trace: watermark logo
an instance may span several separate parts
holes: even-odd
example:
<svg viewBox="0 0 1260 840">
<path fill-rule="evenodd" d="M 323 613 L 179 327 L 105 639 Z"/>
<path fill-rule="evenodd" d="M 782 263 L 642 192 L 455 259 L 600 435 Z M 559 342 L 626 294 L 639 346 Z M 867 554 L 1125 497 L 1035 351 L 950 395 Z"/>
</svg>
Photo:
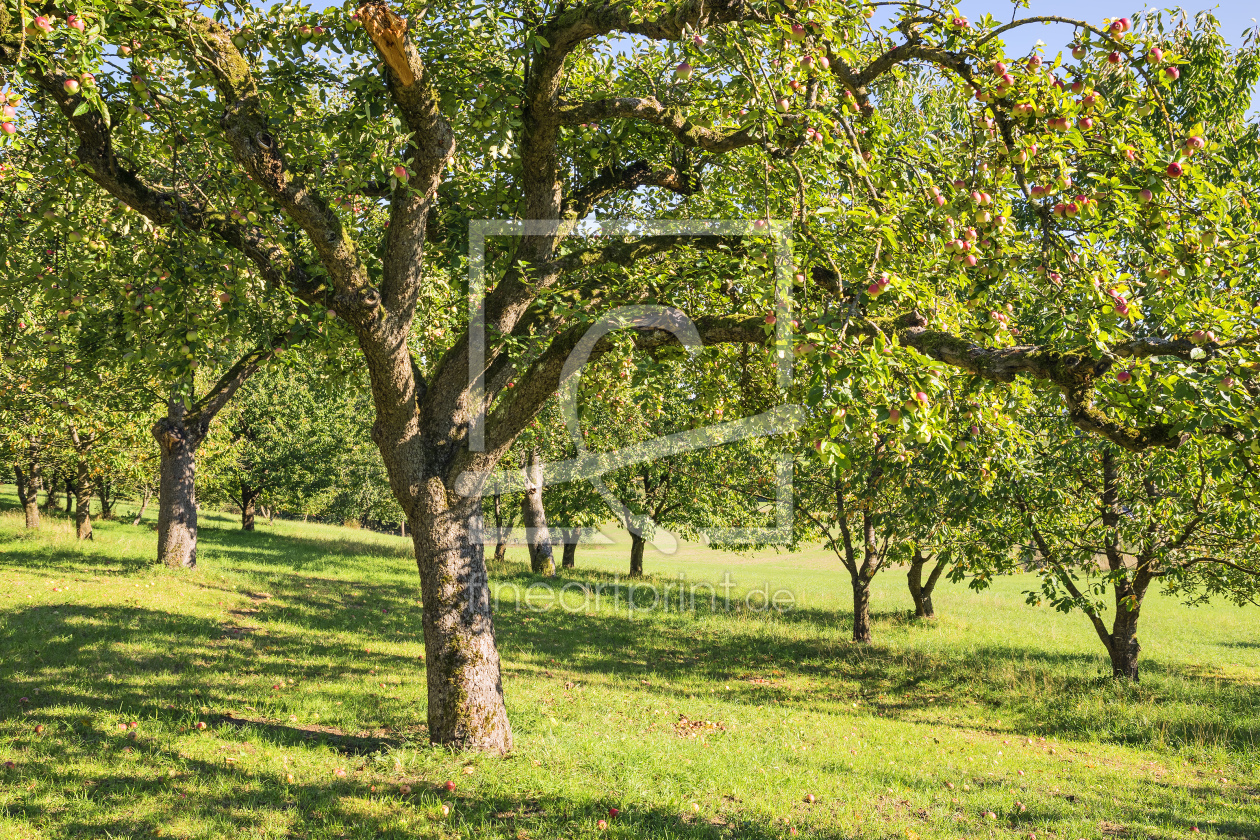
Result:
<svg viewBox="0 0 1260 840">
<path fill-rule="evenodd" d="M 569 581 L 560 586 L 544 580 L 521 584 L 514 582 L 496 582 L 493 588 L 494 611 L 498 613 L 509 607 L 519 612 L 541 612 L 558 609 L 571 614 L 594 613 L 607 608 L 619 614 L 624 611 L 629 618 L 648 613 L 669 614 L 693 614 L 701 612 L 785 613 L 798 605 L 793 590 L 782 588 L 772 590 L 768 582 L 743 592 L 731 593 L 737 586 L 727 571 L 720 583 L 690 582 L 681 574 L 674 580 L 644 582 L 636 580 L 623 582 L 616 575 L 611 582 L 592 583 Z"/>
<path fill-rule="evenodd" d="M 585 447 L 578 411 L 578 392 L 582 373 L 598 343 L 612 332 L 623 329 L 667 331 L 691 354 L 705 346 L 695 323 L 683 310 L 667 306 L 635 305 L 615 308 L 597 318 L 569 353 L 561 375 L 560 406 L 567 430 L 576 448 L 576 457 L 543 465 L 544 485 L 586 480 L 597 490 L 621 525 L 668 555 L 678 550 L 678 537 L 645 516 L 635 514 L 605 485 L 604 474 L 634 464 L 740 441 L 782 434 L 799 428 L 806 418 L 800 405 L 784 404 L 754 416 L 655 438 L 610 452 L 591 453 Z M 793 365 L 791 306 L 792 272 L 790 223 L 778 221 L 711 220 L 562 223 L 558 221 L 477 220 L 470 223 L 469 296 L 469 403 L 479 407 L 469 426 L 469 450 L 485 451 L 486 421 L 485 378 L 487 352 L 485 304 L 485 249 L 487 237 L 519 236 L 618 237 L 690 236 L 767 237 L 773 242 L 775 291 L 774 347 L 778 384 L 784 392 L 791 386 Z M 711 541 L 771 544 L 788 544 L 792 534 L 792 458 L 783 452 L 776 459 L 775 525 L 769 528 L 715 527 L 701 532 Z M 458 478 L 455 490 L 463 495 L 523 492 L 528 478 L 522 469 L 504 468 L 491 473 L 467 472 Z M 593 529 L 551 529 L 552 542 L 582 542 L 602 539 Z M 496 529 L 482 528 L 480 537 L 486 545 L 499 541 Z"/>
</svg>

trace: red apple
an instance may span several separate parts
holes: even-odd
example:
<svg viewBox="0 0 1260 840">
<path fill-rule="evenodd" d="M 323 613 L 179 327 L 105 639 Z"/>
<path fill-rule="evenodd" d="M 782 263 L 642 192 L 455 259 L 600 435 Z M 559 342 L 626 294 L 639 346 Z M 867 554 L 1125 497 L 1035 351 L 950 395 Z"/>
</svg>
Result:
<svg viewBox="0 0 1260 840">
<path fill-rule="evenodd" d="M 200 731 L 200 730 L 204 730 L 207 728 L 207 724 L 202 721 L 196 722 L 195 728 Z M 151 307 L 146 307 L 147 310 Z"/>
<path fill-rule="evenodd" d="M 1117 65 L 1121 63 L 1121 57 L 1120 53 L 1116 51 L 1113 51 L 1107 55 L 1107 62 L 1113 65 Z"/>
<path fill-rule="evenodd" d="M 11 135 L 16 133 L 17 129 L 13 122 L 7 122 L 0 123 L 0 131 L 7 135 Z"/>
<path fill-rule="evenodd" d="M 1125 17 L 1119 19 L 1118 23 L 1122 24 L 1122 31 L 1127 32 L 1131 30 L 1132 26 L 1130 19 Z"/>
<path fill-rule="evenodd" d="M 1168 165 L 1166 172 L 1168 177 L 1173 178 L 1180 178 L 1183 173 L 1183 168 L 1180 163 L 1174 161 Z"/>
<path fill-rule="evenodd" d="M 605 830 L 607 827 L 607 823 L 604 819 L 597 820 L 597 829 L 601 830 Z"/>
<path fill-rule="evenodd" d="M 1027 60 L 1026 65 L 1029 70 L 1037 70 L 1042 65 L 1042 58 L 1038 55 L 1033 55 Z"/>
<path fill-rule="evenodd" d="M 1174 81 L 1178 79 L 1180 74 L 1179 68 L 1175 66 L 1170 66 L 1165 69 L 1164 74 L 1170 81 Z"/>
<path fill-rule="evenodd" d="M 445 784 L 445 789 L 449 792 L 453 792 L 456 788 L 456 783 L 452 780 L 448 780 Z"/>
<path fill-rule="evenodd" d="M 1091 130 L 1094 124 L 1092 119 L 1088 117 L 1085 117 L 1078 120 L 1077 126 L 1082 131 Z"/>
<path fill-rule="evenodd" d="M 676 67 L 674 74 L 675 78 L 684 81 L 689 80 L 694 72 L 694 69 L 688 62 L 684 61 Z"/>
<path fill-rule="evenodd" d="M 707 39 L 701 34 L 697 33 L 698 34 L 693 35 L 692 41 L 694 46 L 699 47 L 703 47 L 707 43 Z"/>
<path fill-rule="evenodd" d="M 1072 55 L 1074 59 L 1079 60 L 1083 59 L 1087 56 L 1088 52 L 1087 48 L 1081 44 L 1075 44 L 1072 49 Z"/>
<path fill-rule="evenodd" d="M 1144 189 L 1139 192 L 1138 197 L 1141 204 L 1148 204 L 1153 200 L 1154 196 L 1153 192 L 1149 189 Z"/>
<path fill-rule="evenodd" d="M 615 807 L 610 807 L 608 811 L 609 818 L 616 818 L 619 814 L 619 809 Z"/>
<path fill-rule="evenodd" d="M 768 325 L 772 325 L 776 323 L 776 316 L 773 314 L 768 314 L 765 318 L 765 323 Z"/>
<path fill-rule="evenodd" d="M 75 79 L 68 79 L 62 84 L 67 93 L 72 95 L 78 93 L 81 84 Z"/>
<path fill-rule="evenodd" d="M 804 26 L 798 23 L 794 23 L 791 28 L 791 40 L 798 42 L 805 40 L 807 34 Z"/>
<path fill-rule="evenodd" d="M 816 797 L 811 793 L 805 795 L 804 802 L 812 804 L 816 801 Z"/>
<path fill-rule="evenodd" d="M 51 18 L 41 15 L 34 18 L 33 25 L 36 30 L 46 34 L 52 31 L 53 25 Z"/>
<path fill-rule="evenodd" d="M 409 173 L 405 166 L 401 165 L 394 165 L 393 172 L 394 177 L 401 181 L 408 181 Z"/>
<path fill-rule="evenodd" d="M 1116 379 L 1118 383 L 1123 384 L 1129 382 L 1132 378 L 1132 374 L 1127 370 L 1122 370 L 1116 373 Z"/>
<path fill-rule="evenodd" d="M 1148 64 L 1155 65 L 1163 62 L 1163 51 L 1158 47 L 1151 47 L 1146 54 L 1146 60 Z"/>
</svg>

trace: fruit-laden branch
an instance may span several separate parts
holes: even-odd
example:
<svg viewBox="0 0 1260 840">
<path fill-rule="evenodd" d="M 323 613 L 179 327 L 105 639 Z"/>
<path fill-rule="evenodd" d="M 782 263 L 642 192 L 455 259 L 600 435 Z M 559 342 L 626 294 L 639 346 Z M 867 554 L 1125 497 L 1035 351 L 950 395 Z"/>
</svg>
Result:
<svg viewBox="0 0 1260 840">
<path fill-rule="evenodd" d="M 568 219 L 582 219 L 589 215 L 600 200 L 616 192 L 633 190 L 643 186 L 654 186 L 685 196 L 694 195 L 700 191 L 699 173 L 683 171 L 674 168 L 654 170 L 646 161 L 637 161 L 628 165 L 616 168 L 607 168 L 581 188 L 570 195 L 564 202 L 561 217 Z"/>
<path fill-rule="evenodd" d="M 113 146 L 112 127 L 107 117 L 93 107 L 76 114 L 83 101 L 82 95 L 67 93 L 64 84 L 68 77 L 55 68 L 31 73 L 30 78 L 58 104 L 79 142 L 76 155 L 87 176 L 109 193 L 159 226 L 178 227 L 212 237 L 232 247 L 252 262 L 267 282 L 288 287 L 300 296 L 314 296 L 318 283 L 305 267 L 294 260 L 279 243 L 264 236 L 257 227 L 232 221 L 225 213 L 210 209 L 203 201 L 177 188 L 153 188 L 140 174 L 124 165 L 119 159 Z M 16 55 L 0 47 L 0 65 L 16 59 Z"/>
<path fill-rule="evenodd" d="M 558 110 L 558 116 L 562 124 L 570 125 L 600 122 L 611 119 L 630 119 L 646 122 L 666 129 L 672 133 L 681 145 L 716 154 L 758 144 L 761 140 L 759 130 L 755 125 L 736 130 L 725 130 L 709 128 L 694 123 L 678 108 L 667 107 L 653 96 L 643 97 L 618 97 L 579 103 L 561 104 Z"/>
<path fill-rule="evenodd" d="M 1023 375 L 1051 382 L 1059 388 L 1066 401 L 1070 419 L 1078 428 L 1101 435 L 1129 451 L 1141 451 L 1152 447 L 1177 448 L 1187 437 L 1169 424 L 1155 423 L 1134 429 L 1109 418 L 1093 403 L 1096 380 L 1111 368 L 1110 359 L 1095 359 L 1086 350 L 1056 351 L 1032 344 L 1006 348 L 987 348 L 947 332 L 929 329 L 925 318 L 916 311 L 888 321 L 855 325 L 858 331 L 891 333 L 904 345 L 914 348 L 928 357 L 993 381 L 1009 382 Z M 1123 355 L 1137 358 L 1174 357 L 1197 362 L 1192 353 L 1197 347 L 1187 339 L 1137 338 L 1123 344 Z M 1204 355 L 1210 357 L 1213 346 Z"/>
</svg>

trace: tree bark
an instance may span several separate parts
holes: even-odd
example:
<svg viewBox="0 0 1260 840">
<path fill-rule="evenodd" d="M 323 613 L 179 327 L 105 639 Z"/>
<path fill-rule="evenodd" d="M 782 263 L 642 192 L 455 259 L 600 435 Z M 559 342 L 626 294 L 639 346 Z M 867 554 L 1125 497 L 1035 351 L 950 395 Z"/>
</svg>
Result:
<svg viewBox="0 0 1260 840">
<path fill-rule="evenodd" d="M 111 520 L 113 517 L 113 508 L 114 498 L 108 477 L 102 476 L 96 480 L 95 484 L 98 498 L 101 507 L 100 518 L 103 520 Z"/>
<path fill-rule="evenodd" d="M 576 542 L 565 542 L 563 549 L 563 553 L 562 568 L 575 568 Z"/>
<path fill-rule="evenodd" d="M 916 617 L 927 619 L 935 618 L 932 596 L 934 588 L 946 565 L 944 557 L 937 557 L 937 561 L 925 584 L 922 579 L 922 574 L 925 567 L 934 557 L 929 554 L 924 554 L 920 548 L 916 547 L 907 576 L 909 589 L 916 609 Z"/>
<path fill-rule="evenodd" d="M 65 493 L 66 497 L 64 511 L 67 516 L 74 515 L 74 505 L 77 494 L 77 489 L 71 479 L 65 478 Z"/>
<path fill-rule="evenodd" d="M 870 581 L 856 576 L 852 581 L 854 611 L 853 624 L 853 642 L 868 643 L 872 641 L 870 609 Z"/>
<path fill-rule="evenodd" d="M 184 421 L 185 411 L 182 401 L 173 398 L 168 404 L 168 415 L 153 426 L 152 433 L 160 448 L 160 471 L 158 525 L 158 559 L 169 568 L 192 568 L 196 566 L 196 544 L 198 517 L 195 494 L 195 456 L 202 437 L 193 429 L 189 429 Z"/>
<path fill-rule="evenodd" d="M 241 484 L 241 504 L 242 530 L 247 531 L 255 531 L 255 505 L 259 492 L 253 488 L 246 484 Z"/>
<path fill-rule="evenodd" d="M 40 525 L 40 515 L 38 497 L 41 486 L 39 465 L 32 461 L 25 472 L 19 463 L 14 465 L 19 499 L 23 506 L 25 514 L 25 528 L 30 529 L 38 529 Z"/>
<path fill-rule="evenodd" d="M 421 581 L 428 695 L 429 739 L 438 744 L 503 753 L 511 750 L 512 736 L 504 705 L 500 668 L 491 613 L 491 600 L 481 540 L 480 499 L 454 496 L 437 477 L 423 482 L 410 522 Z M 383 448 L 387 464 L 394 460 L 388 446 Z"/>
<path fill-rule="evenodd" d="M 644 537 L 638 534 L 631 533 L 631 537 L 632 541 L 631 545 L 630 564 L 630 577 L 642 577 L 644 565 L 643 561 L 645 545 L 646 541 Z"/>
<path fill-rule="evenodd" d="M 532 572 L 552 576 L 556 570 L 548 525 L 542 499 L 543 493 L 543 477 L 541 460 L 536 450 L 531 450 L 527 457 L 527 475 L 526 490 L 522 503 L 522 513 L 523 523 L 527 530 L 527 540 Z"/>
<path fill-rule="evenodd" d="M 1135 682 L 1139 681 L 1139 671 L 1138 660 L 1141 647 L 1137 638 L 1137 629 L 1138 611 L 1125 609 L 1115 617 L 1108 647 L 1114 678 L 1125 679 Z"/>
<path fill-rule="evenodd" d="M 76 538 L 80 540 L 93 540 L 93 532 L 90 511 L 92 492 L 92 484 L 88 471 L 88 466 L 85 458 L 80 457 L 77 469 L 75 488 L 75 510 Z"/>
<path fill-rule="evenodd" d="M 50 476 L 47 486 L 47 491 L 44 506 L 45 511 L 51 513 L 55 512 L 60 505 L 60 495 L 61 489 L 64 483 L 59 473 Z"/>
<path fill-rule="evenodd" d="M 148 483 L 146 483 L 143 492 L 140 506 L 132 523 L 133 527 L 141 524 L 142 519 L 152 495 L 152 490 Z"/>
<path fill-rule="evenodd" d="M 504 520 L 501 502 L 501 494 L 496 492 L 494 496 L 494 510 L 496 534 L 496 544 L 494 554 L 494 563 L 499 564 L 505 561 L 507 547 L 504 534 Z"/>
</svg>

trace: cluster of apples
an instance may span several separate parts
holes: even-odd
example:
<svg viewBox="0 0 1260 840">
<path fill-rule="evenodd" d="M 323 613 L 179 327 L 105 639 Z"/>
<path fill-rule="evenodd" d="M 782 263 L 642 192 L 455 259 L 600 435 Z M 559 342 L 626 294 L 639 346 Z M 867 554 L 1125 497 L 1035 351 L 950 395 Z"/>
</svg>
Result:
<svg viewBox="0 0 1260 840">
<path fill-rule="evenodd" d="M 1124 294 L 1118 290 L 1113 288 L 1108 290 L 1107 294 L 1112 299 L 1115 310 L 1123 317 L 1128 317 L 1130 313 L 1130 306 Z"/>
<path fill-rule="evenodd" d="M 0 106 L 0 116 L 3 120 L 0 124 L 0 133 L 7 135 L 12 135 L 16 133 L 17 129 L 14 119 L 16 118 L 17 108 L 21 103 L 21 97 L 15 92 L 8 92 L 4 97 L 2 106 Z"/>
<path fill-rule="evenodd" d="M 876 279 L 869 284 L 866 291 L 873 298 L 877 298 L 891 287 L 894 279 L 893 276 L 886 272 L 882 272 Z"/>
</svg>

